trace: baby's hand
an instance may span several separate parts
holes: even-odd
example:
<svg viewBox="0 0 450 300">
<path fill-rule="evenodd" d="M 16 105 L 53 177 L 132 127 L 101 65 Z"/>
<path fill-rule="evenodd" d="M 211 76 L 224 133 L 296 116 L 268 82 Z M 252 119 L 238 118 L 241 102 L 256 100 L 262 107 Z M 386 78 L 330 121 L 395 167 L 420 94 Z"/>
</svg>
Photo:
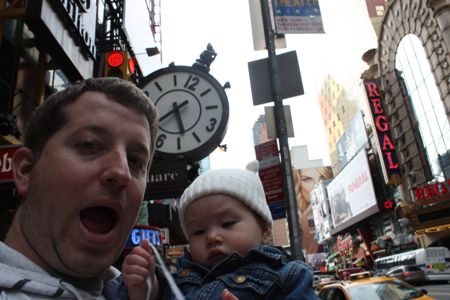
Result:
<svg viewBox="0 0 450 300">
<path fill-rule="evenodd" d="M 155 259 L 148 240 L 143 240 L 140 246 L 135 247 L 125 259 L 122 266 L 123 280 L 129 291 L 129 299 L 146 299 L 148 288 L 146 280 L 149 275 L 153 282 L 154 281 L 155 267 Z"/>
<path fill-rule="evenodd" d="M 224 289 L 222 293 L 222 298 L 220 299 L 225 300 L 238 300 L 238 298 L 231 293 L 228 289 Z"/>
</svg>

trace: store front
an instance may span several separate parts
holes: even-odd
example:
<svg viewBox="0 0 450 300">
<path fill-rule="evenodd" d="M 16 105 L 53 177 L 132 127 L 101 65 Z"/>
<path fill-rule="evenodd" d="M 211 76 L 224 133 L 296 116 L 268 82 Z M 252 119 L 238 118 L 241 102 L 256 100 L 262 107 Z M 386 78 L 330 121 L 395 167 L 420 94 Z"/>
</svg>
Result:
<svg viewBox="0 0 450 300">
<path fill-rule="evenodd" d="M 22 1 L 10 1 L 0 0 L 0 21 L 1 25 L 0 40 L 0 63 L 2 67 L 0 74 L 0 112 L 2 135 L 0 139 L 0 171 L 9 169 L 13 150 L 21 145 L 26 125 L 36 107 L 40 105 L 48 95 L 57 90 L 63 89 L 66 85 L 80 79 L 93 77 L 96 54 L 95 41 L 97 17 L 97 5 L 95 1 L 54 1 L 44 0 Z M 4 235 L 11 221 L 18 203 L 11 174 L 1 171 L 0 186 L 1 199 L 0 208 L 0 240 L 4 240 Z"/>
</svg>

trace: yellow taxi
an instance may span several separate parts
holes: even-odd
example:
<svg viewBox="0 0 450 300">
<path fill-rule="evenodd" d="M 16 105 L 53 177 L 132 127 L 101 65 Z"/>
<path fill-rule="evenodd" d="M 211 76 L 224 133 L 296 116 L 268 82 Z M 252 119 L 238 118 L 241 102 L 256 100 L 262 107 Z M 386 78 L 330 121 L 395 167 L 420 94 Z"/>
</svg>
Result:
<svg viewBox="0 0 450 300">
<path fill-rule="evenodd" d="M 320 289 L 318 296 L 323 300 L 357 300 L 361 299 L 366 300 L 380 300 L 387 299 L 391 300 L 428 299 L 434 299 L 426 296 L 427 292 L 426 290 L 418 290 L 404 281 L 396 278 L 385 276 L 373 277 L 371 272 L 362 272 L 350 275 L 350 280 L 341 281 L 327 285 Z"/>
</svg>

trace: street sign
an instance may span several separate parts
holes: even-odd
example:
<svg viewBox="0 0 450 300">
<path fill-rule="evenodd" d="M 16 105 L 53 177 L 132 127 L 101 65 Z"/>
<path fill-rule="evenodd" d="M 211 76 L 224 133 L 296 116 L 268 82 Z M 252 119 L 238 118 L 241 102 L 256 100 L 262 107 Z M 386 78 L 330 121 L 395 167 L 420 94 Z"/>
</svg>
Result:
<svg viewBox="0 0 450 300">
<path fill-rule="evenodd" d="M 282 219 L 286 218 L 286 214 L 285 203 L 284 201 L 277 201 L 269 204 L 269 208 L 271 212 L 272 216 L 272 217 L 274 220 L 278 219 Z"/>
<path fill-rule="evenodd" d="M 279 94 L 280 98 L 284 99 L 304 94 L 303 86 L 297 57 L 296 51 L 291 51 L 276 56 L 279 67 L 279 72 L 281 87 Z M 269 62 L 268 58 L 253 61 L 248 63 L 253 103 L 254 106 L 274 101 L 269 69 Z"/>
<path fill-rule="evenodd" d="M 277 142 L 275 139 L 255 146 L 255 151 L 257 160 L 261 162 L 262 161 L 267 158 L 276 157 L 278 157 L 279 153 Z M 260 164 L 260 169 L 262 169 L 261 165 Z"/>
<path fill-rule="evenodd" d="M 283 178 L 282 167 L 279 163 L 278 165 L 264 169 L 259 171 L 259 175 L 261 179 L 265 193 L 267 204 L 275 201 L 280 201 L 284 199 L 283 186 Z"/>
<path fill-rule="evenodd" d="M 267 128 L 267 135 L 269 139 L 275 139 L 277 138 L 275 120 L 274 106 L 265 106 L 264 108 L 265 112 Z M 289 105 L 284 105 L 283 107 L 286 124 L 287 134 L 288 137 L 294 137 L 294 132 L 291 112 L 290 107 Z"/>
<path fill-rule="evenodd" d="M 313 1 L 272 1 L 273 7 L 276 30 L 277 33 L 283 33 L 287 34 L 296 33 L 324 33 L 324 30 L 318 0 Z"/>
</svg>

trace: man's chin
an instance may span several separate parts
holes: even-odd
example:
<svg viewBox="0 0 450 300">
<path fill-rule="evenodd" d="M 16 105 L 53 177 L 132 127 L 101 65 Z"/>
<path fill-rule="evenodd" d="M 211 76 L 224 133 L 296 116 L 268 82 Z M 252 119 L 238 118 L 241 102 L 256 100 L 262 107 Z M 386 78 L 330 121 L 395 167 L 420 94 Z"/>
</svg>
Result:
<svg viewBox="0 0 450 300">
<path fill-rule="evenodd" d="M 89 257 L 77 258 L 74 256 L 67 259 L 68 264 L 65 264 L 60 271 L 70 277 L 84 279 L 101 278 L 106 270 L 115 262 L 115 259 L 109 258 L 104 256 L 100 258 L 98 257 Z"/>
</svg>

